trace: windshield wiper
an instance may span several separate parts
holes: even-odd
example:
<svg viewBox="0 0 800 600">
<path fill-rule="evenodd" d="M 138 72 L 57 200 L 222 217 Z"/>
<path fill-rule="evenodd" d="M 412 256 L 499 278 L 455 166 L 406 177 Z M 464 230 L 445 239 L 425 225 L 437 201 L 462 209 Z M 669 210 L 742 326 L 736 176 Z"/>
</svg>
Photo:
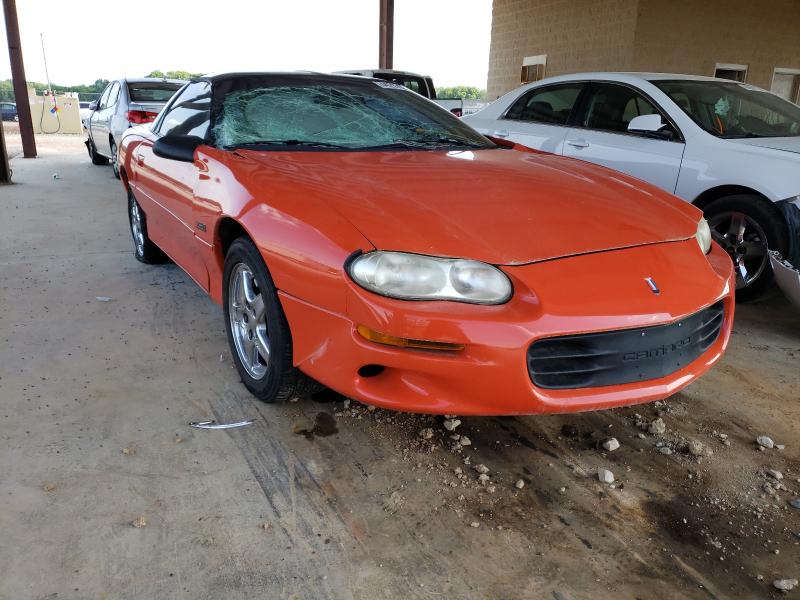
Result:
<svg viewBox="0 0 800 600">
<path fill-rule="evenodd" d="M 263 146 L 291 146 L 314 147 L 339 148 L 344 149 L 349 147 L 338 144 L 321 141 L 290 139 L 284 140 L 264 140 L 243 142 L 229 145 L 224 147 L 226 150 L 230 150 L 240 148 L 247 148 Z"/>
</svg>

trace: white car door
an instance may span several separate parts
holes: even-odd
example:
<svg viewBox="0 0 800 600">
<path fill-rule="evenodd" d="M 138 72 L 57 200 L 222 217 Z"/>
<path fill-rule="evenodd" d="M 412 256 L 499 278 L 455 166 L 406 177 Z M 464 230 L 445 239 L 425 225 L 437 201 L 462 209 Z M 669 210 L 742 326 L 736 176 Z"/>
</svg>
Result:
<svg viewBox="0 0 800 600">
<path fill-rule="evenodd" d="M 560 154 L 563 147 L 563 142 L 568 130 L 569 119 L 585 84 L 581 82 L 569 82 L 538 87 L 528 90 L 511 103 L 509 107 L 498 118 L 491 121 L 480 119 L 481 112 L 466 121 L 482 133 L 510 140 L 534 149 Z"/>
<path fill-rule="evenodd" d="M 665 112 L 659 109 L 638 90 L 623 84 L 600 82 L 591 85 L 576 125 L 569 130 L 564 141 L 564 155 L 605 166 L 649 182 L 671 193 L 675 192 L 685 146 L 677 129 L 666 116 Z M 648 114 L 661 114 L 665 127 L 660 133 L 637 133 L 628 131 L 628 125 L 634 117 Z"/>
<path fill-rule="evenodd" d="M 109 136 L 111 120 L 114 112 L 119 94 L 119 83 L 116 81 L 111 83 L 107 91 L 103 94 L 96 110 L 91 117 L 91 131 L 92 139 L 98 152 L 104 156 L 109 157 L 111 153 L 110 151 Z"/>
</svg>

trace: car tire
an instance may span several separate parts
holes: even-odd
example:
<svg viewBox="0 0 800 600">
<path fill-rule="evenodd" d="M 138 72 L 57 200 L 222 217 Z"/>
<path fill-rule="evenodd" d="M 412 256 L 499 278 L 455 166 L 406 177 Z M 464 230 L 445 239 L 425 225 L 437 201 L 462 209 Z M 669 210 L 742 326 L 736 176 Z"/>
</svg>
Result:
<svg viewBox="0 0 800 600">
<path fill-rule="evenodd" d="M 111 157 L 110 162 L 112 167 L 113 173 L 116 179 L 120 179 L 120 176 L 118 162 L 117 146 L 113 138 L 109 138 L 110 145 Z"/>
<path fill-rule="evenodd" d="M 712 236 L 728 253 L 733 261 L 737 277 L 736 300 L 742 302 L 754 300 L 764 293 L 773 282 L 773 274 L 767 250 L 775 250 L 785 255 L 788 245 L 788 229 L 785 221 L 779 211 L 772 205 L 759 196 L 750 194 L 738 194 L 719 198 L 706 206 L 704 212 L 712 231 Z"/>
<path fill-rule="evenodd" d="M 240 237 L 232 243 L 226 255 L 223 274 L 223 309 L 228 340 L 233 359 L 243 384 L 257 398 L 268 403 L 283 402 L 295 396 L 305 396 L 319 389 L 318 384 L 303 374 L 293 366 L 292 339 L 288 323 L 280 303 L 274 283 L 258 250 L 248 238 Z"/>
<path fill-rule="evenodd" d="M 128 212 L 130 228 L 134 245 L 134 252 L 136 259 L 145 264 L 156 264 L 165 262 L 168 258 L 148 236 L 147 229 L 146 215 L 139 204 L 130 191 L 128 194 Z"/>
<path fill-rule="evenodd" d="M 108 159 L 102 155 L 98 154 L 95 146 L 91 138 L 89 138 L 86 143 L 89 155 L 91 159 L 92 164 L 100 166 L 108 164 Z"/>
</svg>

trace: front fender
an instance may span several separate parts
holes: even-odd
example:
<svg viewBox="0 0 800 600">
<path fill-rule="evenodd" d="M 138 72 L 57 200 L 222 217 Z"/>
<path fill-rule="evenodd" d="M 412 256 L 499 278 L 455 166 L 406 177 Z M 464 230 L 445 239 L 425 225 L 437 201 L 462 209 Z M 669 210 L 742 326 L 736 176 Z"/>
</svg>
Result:
<svg viewBox="0 0 800 600">
<path fill-rule="evenodd" d="M 221 226 L 228 219 L 235 221 L 257 246 L 278 290 L 329 311 L 345 313 L 344 262 L 354 251 L 375 249 L 367 239 L 346 219 L 333 209 L 322 189 L 313 193 L 286 185 L 278 174 L 269 172 L 255 161 L 213 148 L 204 147 L 197 152 L 197 162 L 203 165 L 195 192 L 195 221 L 206 228 L 194 232 L 214 254 L 207 262 L 211 276 L 211 294 L 215 301 L 221 302 L 221 278 L 224 262 Z"/>
</svg>

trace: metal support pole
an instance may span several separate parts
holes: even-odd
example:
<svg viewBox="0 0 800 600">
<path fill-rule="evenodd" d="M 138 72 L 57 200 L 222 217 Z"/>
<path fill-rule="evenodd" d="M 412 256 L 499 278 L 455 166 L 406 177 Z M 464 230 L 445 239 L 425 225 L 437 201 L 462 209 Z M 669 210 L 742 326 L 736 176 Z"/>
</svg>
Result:
<svg viewBox="0 0 800 600">
<path fill-rule="evenodd" d="M 394 26 L 394 0 L 379 0 L 380 4 L 379 31 L 379 69 L 393 69 L 393 48 Z"/>
<path fill-rule="evenodd" d="M 15 0 L 3 0 L 7 36 L 10 62 L 17 111 L 19 118 L 19 125 L 23 148 L 23 157 L 28 158 L 35 158 L 37 154 L 35 140 L 23 61 L 17 14 Z"/>
<path fill-rule="evenodd" d="M 8 159 L 8 154 L 5 142 L 2 122 L 0 119 L 0 185 L 11 183 L 11 172 Z"/>
</svg>

